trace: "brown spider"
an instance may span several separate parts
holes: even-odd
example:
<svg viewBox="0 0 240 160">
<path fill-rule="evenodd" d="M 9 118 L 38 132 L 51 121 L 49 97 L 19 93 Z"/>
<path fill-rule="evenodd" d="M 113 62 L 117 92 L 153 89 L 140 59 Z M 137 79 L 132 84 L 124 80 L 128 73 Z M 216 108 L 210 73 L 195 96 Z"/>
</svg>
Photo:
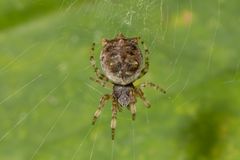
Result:
<svg viewBox="0 0 240 160">
<path fill-rule="evenodd" d="M 142 46 L 143 44 L 145 54 L 144 67 L 143 64 L 143 57 L 138 45 L 138 41 L 140 40 L 140 37 L 128 38 L 124 37 L 124 35 L 120 33 L 117 37 L 111 40 L 103 39 L 102 42 L 103 49 L 100 55 L 100 61 L 102 69 L 104 73 L 103 75 L 96 65 L 96 63 L 93 52 L 94 52 L 95 43 L 92 44 L 90 59 L 91 64 L 93 67 L 97 77 L 96 79 L 90 78 L 104 87 L 109 84 L 109 85 L 113 85 L 113 94 L 106 94 L 101 97 L 99 106 L 97 110 L 94 115 L 92 123 L 94 125 L 102 110 L 107 100 L 112 99 L 112 118 L 111 122 L 112 136 L 112 140 L 114 140 L 116 124 L 116 120 L 117 112 L 121 111 L 125 107 L 131 111 L 132 115 L 132 120 L 136 119 L 135 118 L 136 112 L 135 102 L 136 104 L 136 96 L 143 100 L 145 106 L 148 108 L 150 107 L 150 103 L 146 99 L 142 90 L 142 88 L 147 87 L 152 87 L 166 94 L 166 91 L 159 86 L 151 82 L 143 83 L 138 86 L 134 86 L 133 82 L 138 79 L 145 75 L 148 71 L 149 65 L 149 57 L 148 59 L 149 52 L 143 41 L 141 41 Z"/>
</svg>

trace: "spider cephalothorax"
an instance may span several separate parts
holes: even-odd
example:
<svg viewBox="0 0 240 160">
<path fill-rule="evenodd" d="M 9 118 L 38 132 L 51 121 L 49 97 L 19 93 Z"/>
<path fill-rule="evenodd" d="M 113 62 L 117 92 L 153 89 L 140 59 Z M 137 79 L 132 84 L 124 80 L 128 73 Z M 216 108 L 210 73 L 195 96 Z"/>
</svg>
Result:
<svg viewBox="0 0 240 160">
<path fill-rule="evenodd" d="M 132 94 L 134 89 L 134 87 L 132 83 L 131 83 L 127 85 L 118 85 L 116 83 L 113 87 L 113 94 L 112 94 L 113 96 L 118 102 L 121 106 L 125 107 L 129 105 L 131 103 L 135 103 L 135 99 Z"/>
<path fill-rule="evenodd" d="M 97 110 L 94 115 L 93 122 L 94 125 L 99 115 L 107 100 L 112 99 L 112 118 L 111 122 L 112 134 L 112 139 L 114 139 L 116 124 L 116 120 L 117 112 L 121 111 L 123 107 L 127 108 L 131 111 L 133 121 L 135 118 L 136 112 L 136 108 L 135 104 L 137 100 L 136 98 L 138 97 L 143 100 L 144 105 L 149 108 L 150 104 L 146 99 L 142 90 L 142 88 L 147 87 L 152 87 L 165 93 L 165 90 L 151 82 L 143 83 L 138 86 L 134 86 L 133 83 L 136 80 L 140 78 L 147 73 L 149 66 L 149 61 L 148 56 L 149 52 L 143 41 L 141 43 L 144 49 L 144 58 L 138 45 L 139 37 L 129 38 L 124 37 L 121 33 L 117 37 L 111 40 L 103 39 L 102 43 L 103 47 L 102 51 L 100 55 L 100 61 L 102 69 L 104 74 L 100 72 L 100 71 L 96 65 L 95 59 L 93 54 L 95 43 L 93 44 L 91 52 L 90 61 L 96 73 L 97 79 L 92 79 L 104 87 L 108 84 L 113 86 L 113 94 L 106 94 L 101 97 L 99 106 Z"/>
</svg>

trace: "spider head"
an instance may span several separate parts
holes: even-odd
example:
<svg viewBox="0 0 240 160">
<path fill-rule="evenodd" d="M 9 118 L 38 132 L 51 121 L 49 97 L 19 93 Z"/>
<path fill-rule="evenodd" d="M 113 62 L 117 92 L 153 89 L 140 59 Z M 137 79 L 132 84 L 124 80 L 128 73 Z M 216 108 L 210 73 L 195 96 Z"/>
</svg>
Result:
<svg viewBox="0 0 240 160">
<path fill-rule="evenodd" d="M 130 83 L 137 79 L 141 71 L 142 63 L 143 60 L 141 52 L 138 46 L 138 42 L 139 38 L 138 37 L 130 38 L 126 38 L 121 34 L 119 34 L 115 39 L 109 40 L 103 39 L 102 43 L 103 45 L 103 49 L 100 56 L 101 65 L 103 70 L 108 78 L 117 84 L 125 85 Z"/>
</svg>

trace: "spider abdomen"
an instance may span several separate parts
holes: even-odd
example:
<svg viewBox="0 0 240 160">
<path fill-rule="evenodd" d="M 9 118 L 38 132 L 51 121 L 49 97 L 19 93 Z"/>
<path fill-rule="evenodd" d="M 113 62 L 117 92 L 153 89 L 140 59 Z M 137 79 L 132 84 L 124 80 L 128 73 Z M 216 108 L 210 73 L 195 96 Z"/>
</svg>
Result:
<svg viewBox="0 0 240 160">
<path fill-rule="evenodd" d="M 142 69 L 142 65 L 143 59 L 142 54 L 138 46 L 138 38 L 126 38 L 122 35 L 119 35 L 118 37 L 112 40 L 108 40 L 104 39 L 103 42 L 104 47 L 101 53 L 100 58 L 102 70 L 103 70 L 106 76 L 116 84 L 124 85 L 129 84 L 136 80 L 140 74 Z"/>
</svg>

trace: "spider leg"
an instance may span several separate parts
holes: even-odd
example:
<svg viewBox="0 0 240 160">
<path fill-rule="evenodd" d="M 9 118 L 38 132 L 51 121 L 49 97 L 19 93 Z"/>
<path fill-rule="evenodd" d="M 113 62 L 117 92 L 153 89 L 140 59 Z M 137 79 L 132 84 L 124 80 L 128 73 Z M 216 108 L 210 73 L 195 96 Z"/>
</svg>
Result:
<svg viewBox="0 0 240 160">
<path fill-rule="evenodd" d="M 91 80 L 98 83 L 99 84 L 103 87 L 112 87 L 112 84 L 110 83 L 106 83 L 109 81 L 104 81 L 96 78 L 90 77 L 90 81 Z"/>
<path fill-rule="evenodd" d="M 144 42 L 145 41 L 141 41 L 142 46 L 143 44 L 144 50 L 144 55 L 145 59 L 144 57 L 145 61 L 144 68 L 142 70 L 138 78 L 138 79 L 142 77 L 148 72 L 149 68 L 149 55 L 150 53 L 147 47 Z"/>
<path fill-rule="evenodd" d="M 114 140 L 115 134 L 116 123 L 117 115 L 117 110 L 118 102 L 114 99 L 113 98 L 112 105 L 112 114 L 111 125 L 112 139 L 113 140 Z"/>
<path fill-rule="evenodd" d="M 136 107 L 135 103 L 131 103 L 130 105 L 130 109 L 132 116 L 132 120 L 135 120 L 136 114 Z"/>
<path fill-rule="evenodd" d="M 135 105 L 136 101 L 136 97 L 135 99 L 136 95 L 136 93 L 133 89 L 132 91 L 131 89 L 130 94 L 131 101 L 128 108 L 131 112 L 132 116 L 132 120 L 135 120 L 136 114 L 136 106 Z"/>
<path fill-rule="evenodd" d="M 139 88 L 135 88 L 135 91 L 136 95 L 140 97 L 146 107 L 149 108 L 151 107 L 151 105 L 147 99 L 145 97 L 143 91 Z"/>
<path fill-rule="evenodd" d="M 106 101 L 108 100 L 113 96 L 109 94 L 105 94 L 105 95 L 101 97 L 98 108 L 94 114 L 94 115 L 92 123 L 94 125 L 97 119 L 101 113 L 102 110 L 105 105 Z"/>
<path fill-rule="evenodd" d="M 108 78 L 103 74 L 102 74 L 96 64 L 96 61 L 94 55 L 95 43 L 93 43 L 91 48 L 90 55 L 90 62 L 93 68 L 94 68 L 94 72 L 95 72 L 98 78 L 99 79 L 104 81 L 108 81 Z"/>
<path fill-rule="evenodd" d="M 150 87 L 154 88 L 154 89 L 159 91 L 165 94 L 166 92 L 163 88 L 158 85 L 151 82 L 143 82 L 145 83 L 141 83 L 139 86 L 140 89 L 142 89 L 146 87 Z"/>
</svg>

